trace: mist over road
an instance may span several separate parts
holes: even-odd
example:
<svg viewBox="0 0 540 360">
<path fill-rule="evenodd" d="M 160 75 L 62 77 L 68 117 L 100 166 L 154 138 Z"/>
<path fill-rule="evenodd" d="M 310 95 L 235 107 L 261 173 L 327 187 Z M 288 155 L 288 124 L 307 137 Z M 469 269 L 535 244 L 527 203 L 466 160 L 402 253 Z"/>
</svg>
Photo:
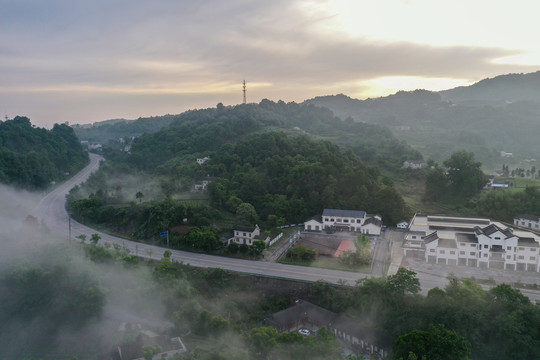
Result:
<svg viewBox="0 0 540 360">
<path fill-rule="evenodd" d="M 344 282 L 353 285 L 359 279 L 371 276 L 367 274 L 290 265 L 275 263 L 237 259 L 175 250 L 171 250 L 173 260 L 197 267 L 210 268 L 221 268 L 226 270 L 250 274 L 307 281 L 323 280 L 332 283 Z M 96 154 L 90 154 L 90 164 L 71 179 L 60 185 L 44 197 L 35 208 L 33 215 L 39 219 L 55 234 L 68 241 L 70 234 L 70 222 L 65 206 L 65 197 L 69 192 L 71 188 L 85 181 L 91 174 L 99 168 L 99 163 L 104 158 Z M 109 243 L 115 243 L 125 246 L 131 253 L 141 257 L 159 260 L 166 248 L 135 242 L 101 232 L 81 224 L 71 219 L 71 241 L 75 241 L 75 237 L 82 234 L 89 236 L 97 232 L 101 237 L 100 244 Z"/>
<path fill-rule="evenodd" d="M 300 266 L 296 266 L 270 262 L 244 260 L 175 250 L 171 250 L 173 260 L 197 267 L 206 268 L 220 268 L 231 271 L 250 274 L 312 282 L 322 280 L 331 283 L 345 283 L 353 286 L 357 280 L 373 276 L 369 274 Z M 69 192 L 71 188 L 85 181 L 91 174 L 99 168 L 99 164 L 104 158 L 96 154 L 90 154 L 90 164 L 69 180 L 59 186 L 44 197 L 35 208 L 33 215 L 39 219 L 55 234 L 68 241 L 70 234 L 69 218 L 65 207 L 65 197 Z M 97 233 L 101 236 L 100 244 L 109 243 L 115 243 L 125 246 L 131 253 L 142 257 L 160 260 L 166 248 L 135 242 L 101 232 L 81 224 L 71 219 L 71 241 L 75 241 L 76 236 L 84 234 L 88 237 L 92 234 Z M 419 271 L 417 275 L 420 281 L 423 294 L 427 294 L 428 290 L 437 287 L 444 288 L 448 282 L 447 276 Z M 387 249 L 388 244 L 381 242 L 380 246 L 384 248 L 376 259 L 375 264 L 384 264 L 388 256 Z M 521 291 L 533 301 L 540 300 L 540 292 L 528 290 Z M 384 270 L 376 268 L 374 273 L 376 277 L 384 276 Z M 483 286 L 486 290 L 489 286 Z"/>
</svg>

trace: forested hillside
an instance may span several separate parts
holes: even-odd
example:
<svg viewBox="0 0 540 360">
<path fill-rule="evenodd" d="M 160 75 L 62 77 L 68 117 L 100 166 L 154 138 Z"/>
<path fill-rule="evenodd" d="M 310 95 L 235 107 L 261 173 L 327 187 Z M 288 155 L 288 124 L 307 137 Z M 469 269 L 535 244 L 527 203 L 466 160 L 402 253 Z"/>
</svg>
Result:
<svg viewBox="0 0 540 360">
<path fill-rule="evenodd" d="M 212 225 L 257 223 L 268 228 L 281 224 L 301 222 L 327 208 L 359 209 L 382 215 L 385 223 L 392 224 L 410 215 L 410 211 L 390 179 L 382 174 L 376 164 L 384 165 L 384 173 L 398 172 L 403 161 L 420 157 L 419 153 L 394 138 L 388 130 L 374 125 L 356 123 L 335 118 L 328 109 L 295 104 L 276 103 L 266 100 L 258 104 L 241 105 L 186 112 L 161 131 L 136 138 L 129 153 L 105 149 L 108 163 L 82 187 L 74 190 L 69 198 L 69 208 L 74 216 L 81 221 L 104 225 L 118 232 L 144 239 L 154 236 L 161 230 L 180 225 L 186 216 L 189 221 L 188 226 L 208 227 Z M 209 180 L 208 194 L 193 193 L 194 184 Z M 209 156 L 210 160 L 201 165 L 195 159 Z M 321 139 L 337 139 L 342 147 L 333 142 Z M 182 239 L 173 239 L 179 246 L 183 246 Z M 189 201 L 197 195 L 198 202 Z M 214 226 L 210 231 L 219 232 Z"/>
<path fill-rule="evenodd" d="M 211 185 L 211 198 L 215 206 L 235 211 L 234 198 L 240 198 L 243 202 L 252 203 L 261 219 L 276 218 L 283 218 L 293 222 L 301 222 L 325 208 L 364 209 L 373 212 L 380 212 L 387 223 L 395 223 L 408 214 L 404 201 L 390 183 L 384 184 L 380 182 L 377 169 L 364 166 L 352 152 L 342 152 L 337 145 L 324 141 L 314 141 L 304 135 L 293 137 L 274 132 L 254 136 L 235 145 L 224 145 L 216 154 L 207 168 L 217 178 Z"/>
<path fill-rule="evenodd" d="M 97 143 L 107 143 L 112 140 L 119 140 L 119 138 L 129 138 L 134 136 L 138 136 L 144 133 L 150 133 L 158 131 L 169 124 L 178 115 L 164 115 L 164 116 L 144 118 L 140 118 L 136 120 L 127 120 L 123 119 L 109 120 L 95 123 L 91 125 L 73 125 L 76 134 L 79 139 Z"/>
<path fill-rule="evenodd" d="M 249 133 L 279 129 L 290 133 L 305 134 L 332 141 L 354 151 L 364 163 L 379 166 L 394 171 L 402 165 L 403 161 L 421 159 L 421 155 L 405 143 L 396 139 L 389 130 L 383 127 L 362 123 L 355 123 L 349 119 L 344 121 L 335 117 L 333 113 L 327 109 L 314 106 L 264 100 L 259 104 L 251 104 L 226 108 L 219 103 L 217 108 L 191 111 L 181 114 L 172 121 L 171 125 L 159 132 L 142 136 L 133 144 L 131 162 L 141 168 L 162 165 L 175 157 L 196 154 L 207 154 L 218 149 L 222 144 L 234 142 Z"/>
<path fill-rule="evenodd" d="M 398 139 L 404 140 L 423 154 L 425 158 L 441 161 L 456 151 L 465 150 L 474 152 L 476 158 L 489 168 L 498 168 L 503 162 L 518 165 L 525 165 L 521 161 L 532 158 L 540 158 L 540 147 L 536 136 L 540 131 L 540 103 L 537 98 L 540 91 L 540 72 L 529 74 L 512 74 L 484 80 L 469 87 L 462 87 L 437 93 L 423 90 L 408 92 L 402 91 L 386 97 L 362 100 L 352 99 L 344 95 L 318 97 L 305 102 L 327 107 L 343 118 L 350 116 L 356 121 L 379 124 L 390 128 Z M 505 159 L 501 158 L 500 151 L 512 153 L 513 157 Z"/>
<path fill-rule="evenodd" d="M 75 173 L 88 163 L 88 155 L 82 148 L 72 128 L 64 124 L 55 124 L 51 131 L 33 126 L 28 118 L 18 116 L 11 120 L 0 122 L 0 182 L 28 189 L 42 189 L 48 186 L 52 181 L 65 179 L 67 175 Z"/>
</svg>

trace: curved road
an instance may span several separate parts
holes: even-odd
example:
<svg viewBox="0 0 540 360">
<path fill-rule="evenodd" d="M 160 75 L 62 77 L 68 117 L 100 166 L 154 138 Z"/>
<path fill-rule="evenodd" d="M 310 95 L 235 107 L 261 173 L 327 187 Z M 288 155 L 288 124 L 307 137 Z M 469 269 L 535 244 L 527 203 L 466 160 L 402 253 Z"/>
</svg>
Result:
<svg viewBox="0 0 540 360">
<path fill-rule="evenodd" d="M 359 279 L 371 276 L 370 275 L 358 273 L 307 267 L 295 266 L 269 262 L 253 261 L 186 252 L 172 249 L 172 259 L 197 267 L 212 268 L 221 268 L 232 271 L 266 276 L 307 281 L 323 280 L 332 283 L 344 282 L 353 285 Z M 41 200 L 35 209 L 34 215 L 43 221 L 53 233 L 68 240 L 70 234 L 69 227 L 69 218 L 65 208 L 65 197 L 71 188 L 85 181 L 91 174 L 99 168 L 99 162 L 104 158 L 95 154 L 90 154 L 90 164 L 71 179 L 60 185 Z M 98 233 L 101 237 L 100 243 L 115 243 L 125 246 L 133 254 L 147 258 L 160 259 L 166 249 L 161 247 L 134 242 L 107 234 L 90 228 L 71 219 L 71 241 L 81 234 L 85 234 L 89 238 L 91 234 Z"/>
<path fill-rule="evenodd" d="M 98 231 L 71 220 L 71 234 L 69 228 L 69 218 L 65 208 L 65 197 L 71 188 L 85 181 L 91 174 L 99 168 L 100 161 L 105 159 L 95 154 L 90 154 L 91 163 L 71 179 L 60 185 L 41 200 L 35 209 L 34 215 L 42 220 L 50 229 L 54 233 L 66 239 L 71 235 L 71 240 L 81 234 L 85 234 L 89 237 L 92 233 L 98 233 L 101 237 L 100 243 L 115 243 L 125 246 L 131 253 L 145 258 L 160 259 L 166 249 L 161 247 L 130 241 Z M 211 268 L 222 268 L 230 271 L 281 278 L 313 282 L 318 280 L 322 280 L 332 283 L 342 283 L 353 285 L 360 279 L 372 276 L 367 274 L 308 267 L 287 265 L 278 263 L 237 259 L 188 252 L 176 250 L 171 250 L 173 259 L 196 267 Z M 444 288 L 448 281 L 446 277 L 433 274 L 418 272 L 417 276 L 421 282 L 422 293 L 426 294 L 428 290 L 437 287 Z M 532 301 L 540 300 L 540 292 L 529 290 L 521 290 L 523 294 L 529 297 Z M 376 274 L 377 277 L 384 274 Z"/>
</svg>

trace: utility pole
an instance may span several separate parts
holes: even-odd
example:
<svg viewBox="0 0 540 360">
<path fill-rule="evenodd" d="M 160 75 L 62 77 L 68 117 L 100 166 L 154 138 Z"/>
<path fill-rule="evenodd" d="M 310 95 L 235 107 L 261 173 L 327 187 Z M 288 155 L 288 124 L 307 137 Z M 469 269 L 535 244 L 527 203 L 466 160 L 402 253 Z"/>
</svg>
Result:
<svg viewBox="0 0 540 360">
<path fill-rule="evenodd" d="M 243 104 L 246 104 L 246 83 L 244 79 L 243 84 Z"/>
<path fill-rule="evenodd" d="M 69 236 L 69 240 L 71 243 L 71 218 L 68 214 L 68 220 Z"/>
</svg>

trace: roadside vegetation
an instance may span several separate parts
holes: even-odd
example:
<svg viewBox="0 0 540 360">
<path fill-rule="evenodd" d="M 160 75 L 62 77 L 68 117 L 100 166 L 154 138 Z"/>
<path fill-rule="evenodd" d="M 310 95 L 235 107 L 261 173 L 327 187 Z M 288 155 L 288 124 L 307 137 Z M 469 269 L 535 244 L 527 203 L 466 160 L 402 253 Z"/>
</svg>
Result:
<svg viewBox="0 0 540 360">
<path fill-rule="evenodd" d="M 31 190 L 42 190 L 47 188 L 57 181 L 62 181 L 68 178 L 70 174 L 74 174 L 84 167 L 89 161 L 88 155 L 83 149 L 72 128 L 65 124 L 55 124 L 51 130 L 35 127 L 27 117 L 16 116 L 13 120 L 0 121 L 0 183 Z"/>
<path fill-rule="evenodd" d="M 261 323 L 263 319 L 290 306 L 300 294 L 286 291 L 275 292 L 272 287 L 259 289 L 262 283 L 247 276 L 235 275 L 220 269 L 200 269 L 173 262 L 169 251 L 165 251 L 160 261 L 136 260 L 118 245 L 108 249 L 92 243 L 82 244 L 73 243 L 71 252 L 65 253 L 66 247 L 55 248 L 56 257 L 66 259 L 54 268 L 44 263 L 21 267 L 21 263 L 3 264 L 0 289 L 9 286 L 17 291 L 0 292 L 3 306 L 1 331 L 13 333 L 13 316 L 23 310 L 25 315 L 17 319 L 20 327 L 45 315 L 62 313 L 66 327 L 76 334 L 83 326 L 88 337 L 94 326 L 98 326 L 101 336 L 94 344 L 93 352 L 80 347 L 80 342 L 51 341 L 58 332 L 48 332 L 25 338 L 26 355 L 39 354 L 40 358 L 67 359 L 71 356 L 86 359 L 133 341 L 137 334 L 136 328 L 130 327 L 129 336 L 116 335 L 118 327 L 109 327 L 110 335 L 105 337 L 99 319 L 104 307 L 123 293 L 130 294 L 129 300 L 122 300 L 125 311 L 138 311 L 140 316 L 159 309 L 172 323 L 166 334 L 181 337 L 191 353 L 176 358 L 197 360 L 233 358 L 240 359 L 344 359 L 342 346 L 330 330 L 320 329 L 315 336 L 304 336 L 296 333 L 280 334 Z M 364 279 L 355 286 L 336 286 L 322 282 L 303 284 L 302 297 L 324 308 L 343 315 L 360 324 L 380 347 L 393 350 L 392 359 L 410 359 L 411 351 L 418 359 L 440 353 L 440 359 L 505 359 L 512 357 L 531 359 L 540 351 L 540 331 L 536 325 L 540 320 L 540 308 L 516 290 L 502 284 L 486 292 L 469 280 L 452 279 L 445 289 L 434 288 L 425 296 L 419 294 L 420 286 L 414 272 L 400 268 L 397 274 L 383 279 Z M 80 270 L 77 247 L 82 247 L 91 276 Z M 6 355 L 18 342 L 4 342 L 0 352 Z M 76 308 L 66 312 L 63 306 L 77 304 Z M 75 298 L 64 303 L 66 294 Z M 59 275 L 64 285 L 58 286 Z M 153 305 L 148 307 L 150 297 Z"/>
</svg>

